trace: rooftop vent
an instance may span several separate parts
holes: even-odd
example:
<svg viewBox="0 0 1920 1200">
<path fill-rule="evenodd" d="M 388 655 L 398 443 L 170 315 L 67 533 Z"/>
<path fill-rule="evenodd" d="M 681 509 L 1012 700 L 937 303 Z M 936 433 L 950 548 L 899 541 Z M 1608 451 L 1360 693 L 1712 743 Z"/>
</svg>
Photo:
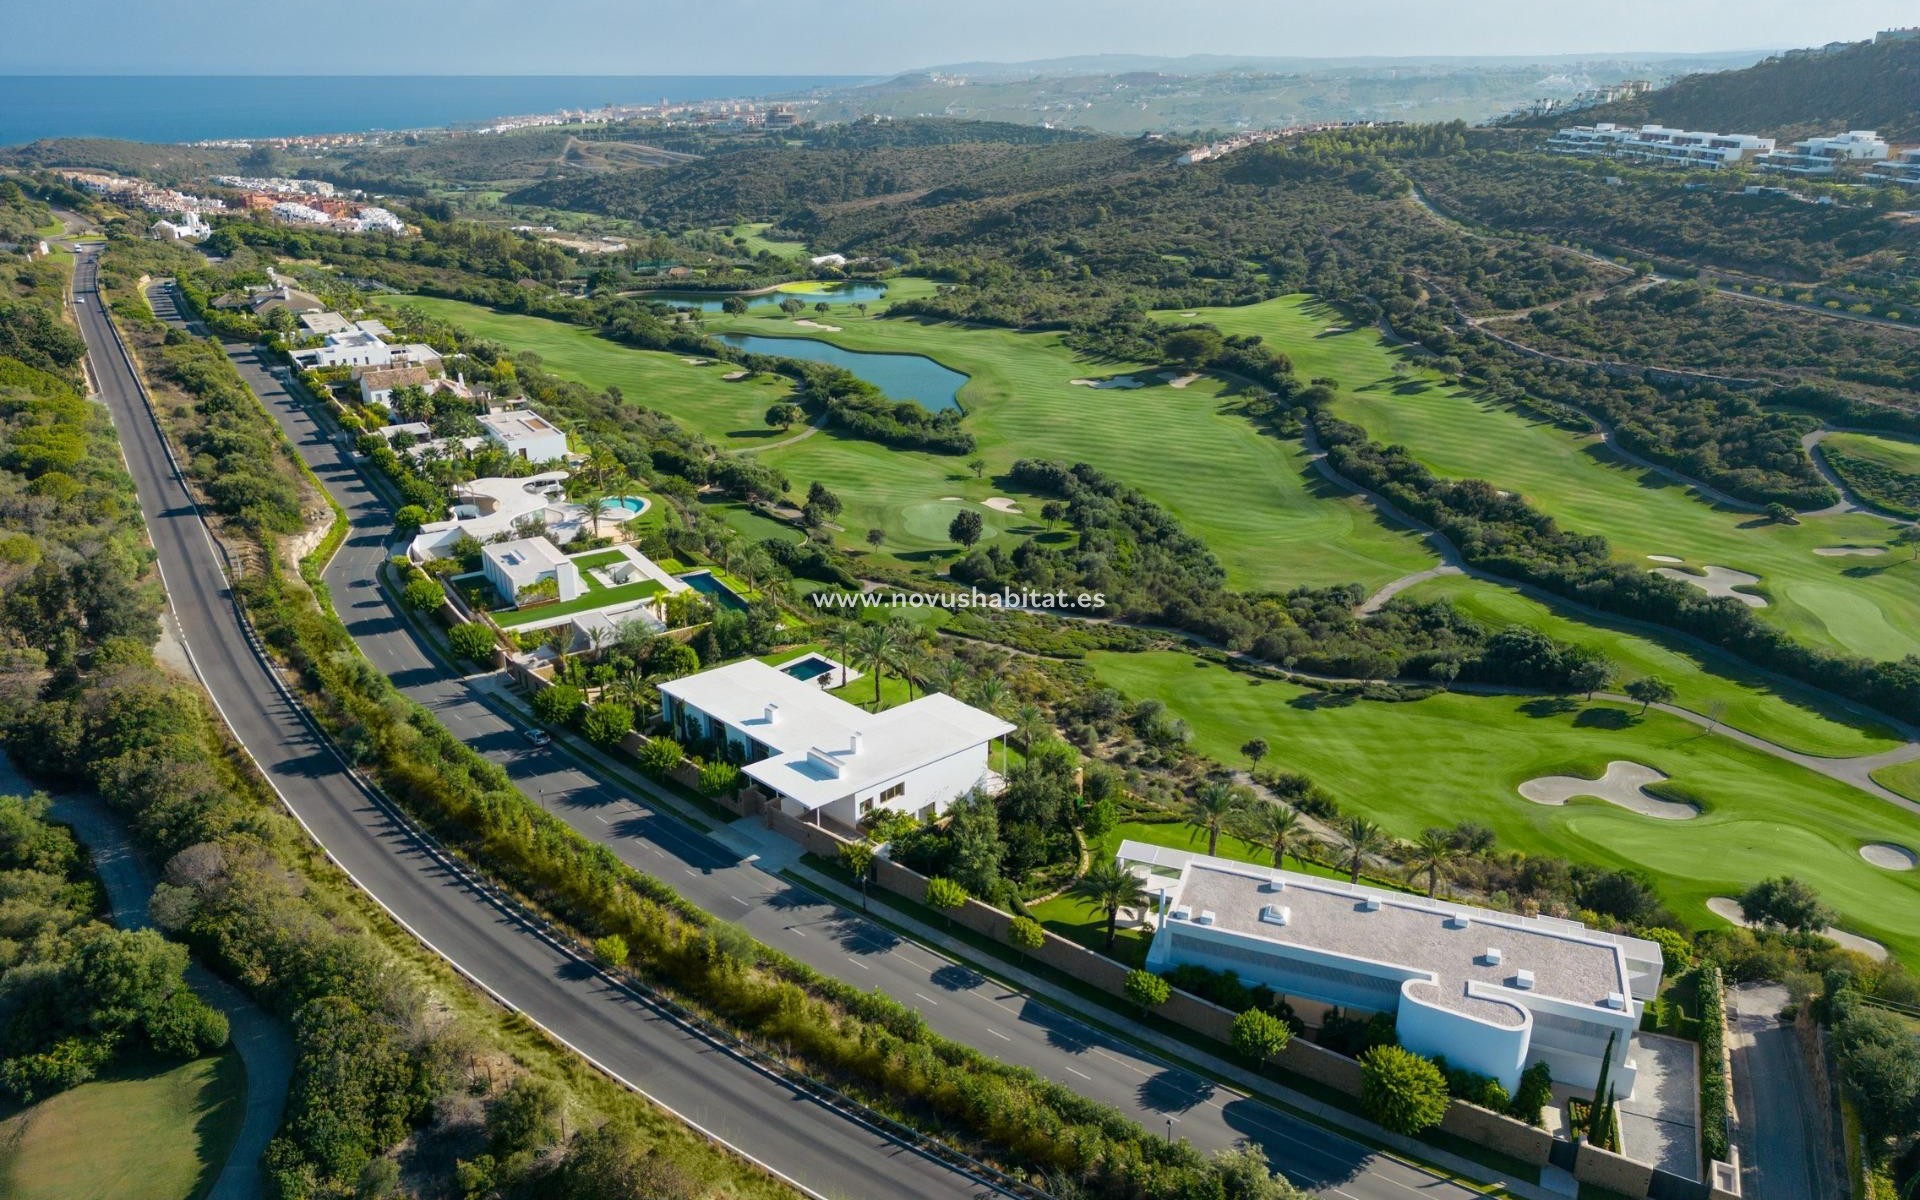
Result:
<svg viewBox="0 0 1920 1200">
<path fill-rule="evenodd" d="M 1206 925 L 1213 925 L 1216 920 L 1216 913 L 1212 910 L 1202 910 L 1195 920 L 1195 924 Z"/>
<path fill-rule="evenodd" d="M 1275 875 L 1267 878 L 1261 888 L 1261 892 L 1272 893 L 1284 891 L 1285 883 L 1283 879 Z"/>
<path fill-rule="evenodd" d="M 1528 969 L 1518 969 L 1511 981 L 1511 986 L 1519 990 L 1532 990 L 1535 982 L 1534 973 Z"/>
<path fill-rule="evenodd" d="M 1362 898 L 1358 906 L 1360 911 L 1371 912 L 1377 912 L 1380 908 L 1380 899 L 1376 896 L 1369 895 Z"/>
<path fill-rule="evenodd" d="M 1447 917 L 1445 924 L 1448 929 L 1467 929 L 1472 922 L 1466 913 L 1460 912 L 1455 912 Z"/>
<path fill-rule="evenodd" d="M 775 703 L 769 703 L 765 706 L 764 713 L 764 718 L 766 723 L 770 725 L 776 723 L 778 718 L 779 706 Z"/>
<path fill-rule="evenodd" d="M 1503 951 L 1497 947 L 1489 947 L 1483 952 L 1482 961 L 1488 965 L 1499 965 L 1503 959 Z"/>
<path fill-rule="evenodd" d="M 1626 1006 L 1626 999 L 1623 993 L 1617 992 L 1609 992 L 1602 1004 L 1609 1009 L 1624 1010 Z"/>
<path fill-rule="evenodd" d="M 1287 926 L 1290 922 L 1290 907 L 1277 905 L 1267 905 L 1260 910 L 1260 921 L 1280 926 Z"/>
<path fill-rule="evenodd" d="M 1187 906 L 1184 905 L 1173 908 L 1169 915 L 1171 920 L 1188 921 L 1192 919 L 1192 910 Z"/>
<path fill-rule="evenodd" d="M 862 747 L 863 734 L 859 731 L 855 731 L 850 735 L 849 748 L 849 754 L 854 755 L 860 754 Z"/>
</svg>

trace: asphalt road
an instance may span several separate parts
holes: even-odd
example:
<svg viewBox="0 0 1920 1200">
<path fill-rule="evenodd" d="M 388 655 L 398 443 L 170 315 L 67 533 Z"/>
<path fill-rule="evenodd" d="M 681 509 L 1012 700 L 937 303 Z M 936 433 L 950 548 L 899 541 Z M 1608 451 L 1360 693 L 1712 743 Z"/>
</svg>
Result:
<svg viewBox="0 0 1920 1200">
<path fill-rule="evenodd" d="M 955 1198 L 985 1193 L 979 1182 L 841 1114 L 732 1055 L 606 977 L 537 929 L 423 842 L 348 773 L 334 751 L 306 722 L 250 645 L 220 569 L 220 557 L 171 459 L 99 302 L 94 255 L 81 254 L 75 266 L 75 311 L 102 398 L 113 417 L 146 519 L 172 610 L 197 671 L 232 731 L 291 810 L 335 862 L 409 930 L 502 1002 L 518 1009 L 589 1060 L 762 1165 L 820 1196 L 883 1200 L 904 1195 Z"/>
<path fill-rule="evenodd" d="M 699 908 L 747 928 L 754 936 L 829 975 L 865 989 L 875 988 L 920 1011 L 936 1031 L 1007 1062 L 1023 1065 L 1160 1131 L 1172 1117 L 1172 1133 L 1209 1152 L 1253 1140 L 1267 1152 L 1271 1165 L 1304 1187 L 1355 1200 L 1404 1200 L 1409 1192 L 1451 1200 L 1480 1194 L 1156 1058 L 788 883 L 630 792 L 603 782 L 560 746 L 532 747 L 514 725 L 484 701 L 474 681 L 455 677 L 428 654 L 379 589 L 374 574 L 390 554 L 391 513 L 342 447 L 283 384 L 270 355 L 258 346 L 227 343 L 229 355 L 352 522 L 352 532 L 324 575 L 336 609 L 368 659 L 461 738 L 509 771 L 518 786 L 586 836 L 606 844 L 626 862 L 667 882 Z M 155 312 L 177 323 L 181 318 L 168 295 L 155 288 Z"/>
<path fill-rule="evenodd" d="M 1791 1026 L 1781 1023 L 1776 1015 L 1791 999 L 1785 987 L 1775 984 L 1744 984 L 1730 990 L 1730 1037 L 1744 1194 L 1759 1200 L 1815 1200 L 1844 1194 L 1845 1188 L 1834 1175 L 1830 1146 L 1820 1112 L 1827 1099 L 1816 1094 Z"/>
</svg>

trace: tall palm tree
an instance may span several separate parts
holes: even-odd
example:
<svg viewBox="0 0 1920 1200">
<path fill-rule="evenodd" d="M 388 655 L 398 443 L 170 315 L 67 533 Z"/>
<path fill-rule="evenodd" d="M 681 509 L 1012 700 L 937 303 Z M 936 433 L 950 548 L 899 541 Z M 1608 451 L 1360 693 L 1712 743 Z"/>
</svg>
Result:
<svg viewBox="0 0 1920 1200">
<path fill-rule="evenodd" d="M 849 683 L 848 672 L 852 662 L 852 649 L 858 629 L 857 623 L 850 620 L 836 622 L 829 634 L 829 639 L 837 654 L 841 669 L 840 687 L 845 687 Z"/>
<path fill-rule="evenodd" d="M 1207 852 L 1210 856 L 1215 853 L 1219 836 L 1225 825 L 1243 810 L 1244 805 L 1242 792 L 1222 783 L 1210 783 L 1201 789 L 1189 804 L 1187 823 L 1206 831 L 1208 838 Z"/>
<path fill-rule="evenodd" d="M 948 656 L 935 663 L 931 678 L 935 690 L 957 699 L 966 688 L 971 674 L 964 662 L 955 656 Z"/>
<path fill-rule="evenodd" d="M 1122 907 L 1145 906 L 1149 899 L 1140 879 L 1131 869 L 1109 860 L 1097 864 L 1087 871 L 1075 886 L 1077 890 L 1102 908 L 1107 918 L 1106 949 L 1111 953 L 1116 938 L 1118 909 Z"/>
<path fill-rule="evenodd" d="M 1427 875 L 1427 895 L 1431 898 L 1436 895 L 1438 882 L 1444 876 L 1450 878 L 1459 859 L 1463 857 L 1462 851 L 1440 829 L 1427 829 L 1409 848 L 1410 857 L 1405 864 L 1409 879 L 1423 872 Z"/>
<path fill-rule="evenodd" d="M 899 645 L 898 631 L 892 621 L 880 621 L 862 627 L 859 639 L 859 649 L 873 677 L 874 684 L 873 699 L 874 710 L 878 711 L 881 698 L 881 687 L 884 670 Z"/>
<path fill-rule="evenodd" d="M 1310 836 L 1300 813 L 1290 805 L 1279 803 L 1260 803 L 1250 808 L 1247 830 L 1249 838 L 1268 847 L 1272 854 L 1274 868 L 1282 868 L 1285 855 L 1291 853 L 1304 868 L 1304 859 L 1300 856 Z"/>
<path fill-rule="evenodd" d="M 1048 723 L 1045 713 L 1035 704 L 1029 701 L 1021 704 L 1011 718 L 1022 741 L 1024 752 L 1031 752 L 1036 741 L 1046 733 Z"/>
<path fill-rule="evenodd" d="M 1380 853 L 1388 845 L 1388 838 L 1382 829 L 1372 821 L 1360 816 L 1351 816 L 1339 831 L 1341 847 L 1346 856 L 1350 872 L 1350 882 L 1357 883 L 1367 856 Z"/>
<path fill-rule="evenodd" d="M 995 673 L 985 675 L 975 684 L 973 702 L 977 707 L 996 714 L 1004 707 L 1007 699 L 1007 687 L 1002 676 Z"/>
</svg>

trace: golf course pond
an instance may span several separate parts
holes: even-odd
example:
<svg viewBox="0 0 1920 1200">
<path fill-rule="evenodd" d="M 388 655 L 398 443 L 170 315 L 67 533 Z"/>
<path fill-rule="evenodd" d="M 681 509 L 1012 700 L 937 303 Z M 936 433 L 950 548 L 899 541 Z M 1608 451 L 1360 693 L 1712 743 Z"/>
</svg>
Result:
<svg viewBox="0 0 1920 1200">
<path fill-rule="evenodd" d="M 750 309 L 777 306 L 786 299 L 798 299 L 809 305 L 822 301 L 837 304 L 848 304 L 879 301 L 886 296 L 886 285 L 874 283 L 848 283 L 804 289 L 777 289 L 756 294 L 739 296 Z M 644 293 L 645 299 L 680 308 L 693 308 L 705 312 L 721 312 L 728 293 L 661 290 Z"/>
<path fill-rule="evenodd" d="M 959 408 L 957 394 L 969 377 L 921 355 L 854 351 L 814 338 L 727 333 L 718 335 L 720 341 L 748 353 L 823 362 L 842 368 L 876 387 L 893 400 L 915 401 L 932 412 Z"/>
</svg>

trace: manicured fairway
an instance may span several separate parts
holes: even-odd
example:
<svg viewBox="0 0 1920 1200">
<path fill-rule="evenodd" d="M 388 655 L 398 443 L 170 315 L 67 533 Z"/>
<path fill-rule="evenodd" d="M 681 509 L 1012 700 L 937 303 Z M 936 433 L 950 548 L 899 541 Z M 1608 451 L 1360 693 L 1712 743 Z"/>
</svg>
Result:
<svg viewBox="0 0 1920 1200">
<path fill-rule="evenodd" d="M 545 319 L 499 312 L 482 306 L 431 297 L 408 297 L 401 302 L 483 337 L 538 354 L 546 370 L 597 389 L 616 385 L 627 400 L 666 412 L 719 445 L 736 448 L 759 446 L 800 432 L 799 427 L 786 432 L 765 425 L 765 413 L 774 404 L 792 397 L 790 381 L 775 375 L 730 382 L 722 378 L 736 368 L 714 360 L 696 367 L 679 354 L 628 348 L 600 337 L 588 328 Z"/>
<path fill-rule="evenodd" d="M 1335 310 L 1309 297 L 1295 296 L 1243 308 L 1202 310 L 1198 316 L 1232 333 L 1257 333 L 1292 357 L 1301 377 L 1330 376 L 1341 382 L 1335 414 L 1361 424 L 1381 441 L 1405 445 L 1436 473 L 1453 477 L 1477 477 L 1522 494 L 1569 529 L 1605 535 L 1621 560 L 1651 566 L 1646 555 L 1672 555 L 1693 567 L 1726 566 L 1762 577 L 1758 588 L 1772 603 L 1760 615 L 1812 644 L 1881 660 L 1920 652 L 1920 566 L 1897 554 L 1874 558 L 1818 556 L 1817 547 L 1885 545 L 1893 530 L 1887 523 L 1860 515 L 1810 519 L 1796 526 L 1778 526 L 1745 512 L 1717 509 L 1659 474 L 1624 464 L 1595 437 L 1580 436 L 1497 406 L 1419 369 L 1404 377 L 1393 372 L 1396 355 L 1372 328 L 1327 333 L 1348 325 Z"/>
<path fill-rule="evenodd" d="M 1227 762 L 1252 735 L 1268 739 L 1275 764 L 1308 773 L 1348 810 L 1369 815 L 1398 837 L 1414 837 L 1424 827 L 1474 819 L 1495 829 L 1503 847 L 1620 867 L 1644 867 L 1657 878 L 1662 894 L 1682 918 L 1702 928 L 1717 921 L 1703 907 L 1707 897 L 1734 894 L 1757 879 L 1787 870 L 1810 881 L 1843 916 L 1842 927 L 1884 942 L 1910 964 L 1920 963 L 1920 934 L 1910 918 L 1920 900 L 1920 872 L 1889 872 L 1870 866 L 1857 856 L 1860 844 L 1885 840 L 1920 849 L 1920 817 L 1844 785 L 1657 713 L 1639 719 L 1630 706 L 1447 694 L 1412 703 L 1347 702 L 1245 675 L 1179 652 L 1096 652 L 1087 658 L 1101 680 L 1132 696 L 1157 696 L 1191 725 L 1196 749 Z M 1709 807 L 1691 821 L 1658 821 L 1588 798 L 1555 808 L 1529 803 L 1514 790 L 1525 780 L 1556 773 L 1596 777 L 1611 758 L 1643 763 L 1670 775 L 1672 784 Z"/>
<path fill-rule="evenodd" d="M 232 1052 L 179 1065 L 149 1062 L 128 1064 L 94 1081 L 53 1096 L 0 1123 L 0 1195 L 13 1200 L 184 1200 L 204 1194 L 216 1175 L 238 1130 L 244 1093 L 244 1067 Z"/>
<path fill-rule="evenodd" d="M 1882 768 L 1872 774 L 1872 778 L 1878 783 L 1912 799 L 1920 802 L 1920 762 L 1911 761 Z"/>
<path fill-rule="evenodd" d="M 1512 589 L 1465 577 L 1441 577 L 1417 585 L 1402 594 L 1415 599 L 1449 598 L 1456 608 L 1491 628 L 1520 625 L 1539 630 L 1556 639 L 1593 648 L 1606 656 L 1621 672 L 1609 690 L 1617 692 L 1631 678 L 1658 677 L 1676 688 L 1675 704 L 1706 715 L 1717 715 L 1728 725 L 1803 752 L 1838 758 L 1878 753 L 1901 743 L 1890 731 L 1798 689 L 1770 683 L 1730 659 L 1687 648 L 1678 643 L 1567 616 Z"/>
<path fill-rule="evenodd" d="M 768 239 L 764 234 L 771 226 L 771 222 L 752 222 L 734 225 L 726 234 L 731 238 L 742 239 L 747 253 L 756 255 L 764 251 L 782 257 L 798 254 L 806 249 L 804 242 Z"/>
<path fill-rule="evenodd" d="M 1168 509 L 1219 556 L 1234 586 L 1264 588 L 1357 581 L 1371 587 L 1433 564 L 1428 552 L 1410 535 L 1385 528 L 1367 509 L 1313 474 L 1297 446 L 1260 433 L 1236 410 L 1238 399 L 1224 383 L 1208 379 L 1176 390 L 1136 363 L 1093 362 L 1061 346 L 1058 336 L 906 320 L 862 319 L 850 309 L 837 309 L 826 321 L 843 327 L 838 334 L 798 329 L 778 314 L 717 318 L 708 328 L 763 333 L 807 333 L 855 350 L 921 353 L 970 376 L 959 396 L 986 463 L 986 478 L 975 480 L 962 458 L 909 453 L 823 434 L 766 455 L 797 482 L 818 479 L 834 487 L 846 503 L 843 540 L 854 545 L 871 526 L 887 532 L 883 551 L 915 561 L 949 548 L 941 515 L 950 495 L 972 503 L 992 531 L 1035 529 L 1038 503 L 993 480 L 1022 456 L 1089 462 L 1139 488 Z M 1151 384 L 1137 389 L 1096 389 L 1070 384 L 1074 378 L 1102 378 L 1131 373 Z M 1021 500 L 1027 516 L 1013 519 L 977 504 L 996 495 Z"/>
<path fill-rule="evenodd" d="M 1869 460 L 1894 470 L 1920 477 L 1920 439 L 1899 437 L 1895 435 L 1869 435 L 1843 432 L 1830 434 L 1821 446 Z"/>
</svg>

